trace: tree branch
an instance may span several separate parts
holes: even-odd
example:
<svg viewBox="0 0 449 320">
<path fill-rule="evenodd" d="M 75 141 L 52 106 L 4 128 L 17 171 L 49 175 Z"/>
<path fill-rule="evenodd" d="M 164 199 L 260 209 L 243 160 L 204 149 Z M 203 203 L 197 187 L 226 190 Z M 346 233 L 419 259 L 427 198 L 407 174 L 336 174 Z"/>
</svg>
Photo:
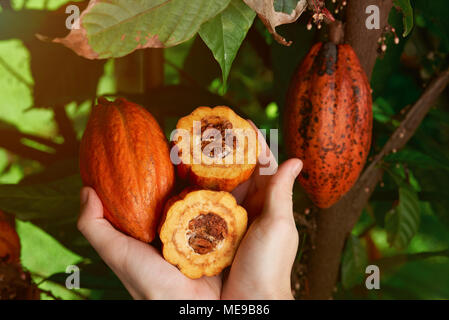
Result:
<svg viewBox="0 0 449 320">
<path fill-rule="evenodd" d="M 0 147 L 5 149 L 21 157 L 37 161 L 43 164 L 49 164 L 54 162 L 55 158 L 54 154 L 43 151 L 27 146 L 23 143 L 23 139 L 27 139 L 40 143 L 49 147 L 54 147 L 53 143 L 49 140 L 48 140 L 30 135 L 23 134 L 18 131 L 7 129 L 0 129 Z"/>
<path fill-rule="evenodd" d="M 64 144 L 58 149 L 63 149 L 65 153 L 70 156 L 76 156 L 78 152 L 79 145 L 76 132 L 74 128 L 71 120 L 68 116 L 65 107 L 62 105 L 58 105 L 53 108 L 54 112 L 54 117 L 56 122 L 58 126 L 59 132 L 64 138 Z"/>
<path fill-rule="evenodd" d="M 377 50 L 378 44 L 378 40 L 388 22 L 389 14 L 393 6 L 393 0 L 349 0 L 346 12 L 345 42 L 350 44 L 358 56 L 362 66 L 367 74 L 368 79 L 370 79 L 378 54 Z M 368 30 L 365 26 L 365 22 L 368 17 L 366 13 L 366 8 L 370 5 L 376 5 L 380 10 L 380 29 L 376 30 L 377 29 Z"/>
</svg>

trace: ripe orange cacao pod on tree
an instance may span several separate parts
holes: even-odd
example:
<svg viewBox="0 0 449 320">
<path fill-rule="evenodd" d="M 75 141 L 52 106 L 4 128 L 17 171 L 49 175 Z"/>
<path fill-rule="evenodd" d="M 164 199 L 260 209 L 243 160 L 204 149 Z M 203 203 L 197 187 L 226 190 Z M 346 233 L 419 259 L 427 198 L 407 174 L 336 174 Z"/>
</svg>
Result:
<svg viewBox="0 0 449 320">
<path fill-rule="evenodd" d="M 337 45 L 332 42 L 315 44 L 300 65 L 292 79 L 287 96 L 284 117 L 284 131 L 287 151 L 290 156 L 297 157 L 303 160 L 304 167 L 298 179 L 310 198 L 318 207 L 327 208 L 334 204 L 351 188 L 358 178 L 366 162 L 370 147 L 372 132 L 372 100 L 369 82 L 356 54 L 350 45 L 344 44 Z"/>
<path fill-rule="evenodd" d="M 104 215 L 116 228 L 133 237 L 145 242 L 150 242 L 154 239 L 164 203 L 171 191 L 174 183 L 174 169 L 170 159 L 168 143 L 159 125 L 152 115 L 142 107 L 121 98 L 111 102 L 101 97 L 97 106 L 93 108 L 80 146 L 80 170 L 82 179 L 85 185 L 93 187 L 102 201 L 104 209 Z"/>
</svg>

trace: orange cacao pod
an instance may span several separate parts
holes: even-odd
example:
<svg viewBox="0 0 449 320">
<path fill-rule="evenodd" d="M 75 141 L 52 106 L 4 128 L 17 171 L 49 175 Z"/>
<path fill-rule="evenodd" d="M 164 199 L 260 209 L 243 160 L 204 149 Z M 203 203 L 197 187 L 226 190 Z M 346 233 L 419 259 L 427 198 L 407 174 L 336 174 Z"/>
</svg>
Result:
<svg viewBox="0 0 449 320">
<path fill-rule="evenodd" d="M 172 264 L 177 266 L 183 274 L 190 278 L 195 279 L 205 276 L 213 276 L 219 274 L 223 269 L 231 264 L 237 249 L 247 227 L 247 213 L 245 209 L 238 205 L 232 194 L 224 191 L 200 190 L 192 188 L 187 188 L 181 194 L 170 199 L 166 204 L 159 232 L 163 248 L 162 252 L 165 259 Z"/>
<path fill-rule="evenodd" d="M 219 106 L 212 108 L 203 106 L 197 108 L 190 114 L 180 119 L 176 126 L 177 132 L 174 136 L 174 144 L 179 151 L 180 157 L 180 162 L 177 166 L 177 173 L 180 178 L 188 181 L 191 185 L 212 190 L 230 192 L 240 184 L 249 179 L 254 171 L 260 151 L 257 132 L 248 121 L 240 117 L 230 108 L 226 106 Z M 221 136 L 217 141 L 221 140 L 221 151 L 217 154 L 215 149 L 208 149 L 211 145 L 206 141 L 211 141 L 207 134 L 215 129 Z M 180 132 L 187 132 L 190 137 L 186 141 Z M 195 129 L 195 122 L 199 125 Z M 198 152 L 194 154 L 197 147 Z M 196 134 L 199 139 L 195 139 Z"/>
<path fill-rule="evenodd" d="M 0 211 L 0 262 L 13 263 L 20 263 L 20 253 L 21 249 L 20 240 L 18 235 L 13 224 L 7 215 Z"/>
<path fill-rule="evenodd" d="M 80 168 L 81 176 L 85 185 L 93 187 L 102 201 L 104 208 L 104 215 L 116 228 L 133 237 L 145 242 L 150 242 L 154 239 L 165 200 L 169 195 L 174 183 L 174 169 L 170 159 L 168 143 L 159 125 L 152 115 L 142 107 L 122 98 L 111 102 L 104 99 L 99 99 L 99 104 L 93 109 L 81 142 L 80 153 Z"/>
<path fill-rule="evenodd" d="M 371 90 L 366 74 L 361 66 L 357 56 L 350 45 L 344 44 L 339 45 L 329 42 L 314 45 L 301 64 L 293 77 L 287 96 L 284 123 L 286 147 L 290 156 L 297 157 L 303 160 L 304 167 L 298 179 L 310 198 L 318 207 L 325 208 L 332 206 L 351 188 L 358 178 L 365 164 L 370 149 L 372 130 L 372 105 Z"/>
</svg>

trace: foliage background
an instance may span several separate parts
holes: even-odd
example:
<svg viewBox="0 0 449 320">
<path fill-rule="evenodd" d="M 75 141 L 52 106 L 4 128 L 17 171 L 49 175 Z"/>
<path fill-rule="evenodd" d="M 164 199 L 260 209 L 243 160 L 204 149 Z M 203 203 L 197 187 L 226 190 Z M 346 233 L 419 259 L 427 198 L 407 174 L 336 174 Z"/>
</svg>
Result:
<svg viewBox="0 0 449 320">
<path fill-rule="evenodd" d="M 297 65 L 313 43 L 323 38 L 325 32 L 305 29 L 311 13 L 306 13 L 295 23 L 278 27 L 278 32 L 294 43 L 290 48 L 275 43 L 260 21 L 256 19 L 237 54 L 225 88 L 220 67 L 199 35 L 182 44 L 164 50 L 164 86 L 140 90 L 136 72 L 123 73 L 123 66 L 139 67 L 146 54 L 155 55 L 148 49 L 134 53 L 124 58 L 90 62 L 78 57 L 62 46 L 38 41 L 34 35 L 39 33 L 51 36 L 63 36 L 65 31 L 58 27 L 66 16 L 59 9 L 67 0 L 11 0 L 12 10 L 0 9 L 0 181 L 0 209 L 16 215 L 18 232 L 22 242 L 22 263 L 42 289 L 64 299 L 83 299 L 130 298 L 125 289 L 94 252 L 76 229 L 75 223 L 79 208 L 78 192 L 81 185 L 77 165 L 77 141 L 82 136 L 94 95 L 125 95 L 148 108 L 158 119 L 168 133 L 173 129 L 177 118 L 189 113 L 198 105 L 228 104 L 262 128 L 278 128 L 288 82 Z M 342 260 L 341 275 L 335 294 L 336 298 L 396 299 L 400 298 L 449 299 L 449 148 L 449 90 L 446 89 L 405 149 L 388 156 L 383 163 L 387 172 L 347 242 Z M 402 41 L 396 46 L 391 35 L 387 36 L 388 50 L 376 63 L 372 78 L 375 123 L 373 154 L 380 149 L 401 120 L 402 111 L 418 99 L 428 81 L 439 71 L 448 67 L 449 41 L 449 4 L 444 0 L 412 0 L 415 26 L 406 38 L 402 39 L 403 17 L 401 12 L 393 10 L 390 16 L 390 24 L 395 27 Z M 369 292 L 363 287 L 364 265 L 371 263 L 382 265 L 381 290 Z M 71 291 L 64 288 L 66 265 L 76 264 L 81 267 L 81 290 Z M 301 215 L 310 203 L 297 185 L 295 192 L 295 208 Z M 306 256 L 310 240 L 305 229 L 298 225 L 303 240 L 298 255 L 298 266 Z M 293 287 L 298 295 L 304 286 L 304 279 L 298 275 L 293 277 Z M 387 222 L 389 215 L 397 219 L 396 228 Z M 285 160 L 281 137 L 279 148 L 281 161 Z M 52 299 L 48 294 L 42 293 L 42 299 Z M 134 85 L 123 86 L 123 80 Z"/>
</svg>

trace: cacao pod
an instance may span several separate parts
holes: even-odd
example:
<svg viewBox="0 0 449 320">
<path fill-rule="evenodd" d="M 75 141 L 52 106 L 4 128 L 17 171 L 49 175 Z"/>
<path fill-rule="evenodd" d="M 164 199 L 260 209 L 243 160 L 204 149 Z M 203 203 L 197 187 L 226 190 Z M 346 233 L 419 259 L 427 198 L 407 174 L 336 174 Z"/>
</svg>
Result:
<svg viewBox="0 0 449 320">
<path fill-rule="evenodd" d="M 20 263 L 20 254 L 21 248 L 20 239 L 15 229 L 14 224 L 14 220 L 9 218 L 6 214 L 0 211 L 0 262 L 13 263 Z"/>
<path fill-rule="evenodd" d="M 246 230 L 247 224 L 247 214 L 245 209 L 237 204 L 232 194 L 223 191 L 197 190 L 188 188 L 179 195 L 170 199 L 166 204 L 160 228 L 160 237 L 163 247 L 163 256 L 170 263 L 177 266 L 183 274 L 193 279 L 199 278 L 204 275 L 211 276 L 219 274 L 223 269 L 231 264 L 239 244 Z"/>
<path fill-rule="evenodd" d="M 304 166 L 298 179 L 310 198 L 318 207 L 327 208 L 334 204 L 351 188 L 358 178 L 365 164 L 370 148 L 372 132 L 372 100 L 369 82 L 356 54 L 350 45 L 344 44 L 339 45 L 329 42 L 315 44 L 302 62 L 294 75 L 287 95 L 284 119 L 284 130 L 287 151 L 290 156 L 297 157 L 303 160 Z"/>
<path fill-rule="evenodd" d="M 116 228 L 133 237 L 145 242 L 150 242 L 154 239 L 163 206 L 174 185 L 174 169 L 170 159 L 168 143 L 159 125 L 152 115 L 142 107 L 121 98 L 111 102 L 100 98 L 99 103 L 92 111 L 80 146 L 80 170 L 82 179 L 85 185 L 94 188 L 103 203 L 104 209 L 104 215 Z"/>
<path fill-rule="evenodd" d="M 249 179 L 255 169 L 260 151 L 257 132 L 250 123 L 236 114 L 231 108 L 224 106 L 218 106 L 214 108 L 204 107 L 197 107 L 191 114 L 180 119 L 177 124 L 173 140 L 176 147 L 179 151 L 180 162 L 177 166 L 178 177 L 186 180 L 192 185 L 207 189 L 221 191 L 231 191 L 241 183 Z M 183 136 L 184 131 L 190 136 Z"/>
</svg>

